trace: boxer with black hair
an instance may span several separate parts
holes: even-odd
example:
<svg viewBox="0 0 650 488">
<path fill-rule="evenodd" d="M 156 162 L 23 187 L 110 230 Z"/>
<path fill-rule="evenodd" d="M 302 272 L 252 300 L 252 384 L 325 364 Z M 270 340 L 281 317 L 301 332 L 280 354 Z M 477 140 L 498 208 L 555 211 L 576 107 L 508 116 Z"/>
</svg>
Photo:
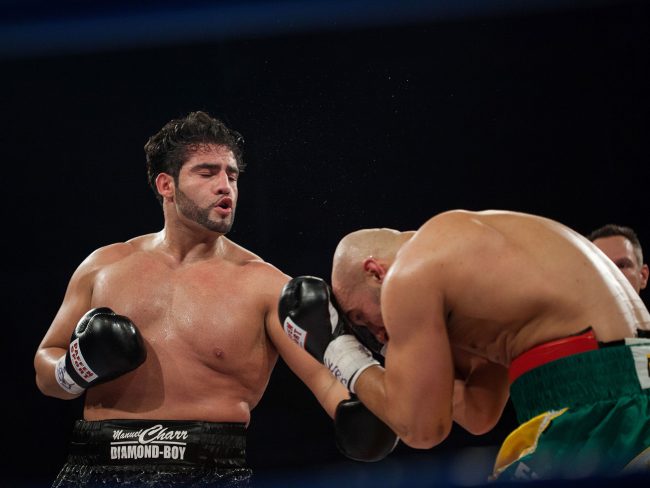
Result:
<svg viewBox="0 0 650 488">
<path fill-rule="evenodd" d="M 36 383 L 44 394 L 68 400 L 85 394 L 83 419 L 75 423 L 67 461 L 53 486 L 68 487 L 127 484 L 131 486 L 247 486 L 252 473 L 245 459 L 246 431 L 253 409 L 260 401 L 279 355 L 311 390 L 331 418 L 340 403 L 351 395 L 322 365 L 292 344 L 282 331 L 278 318 L 278 296 L 290 277 L 226 237 L 234 221 L 239 191 L 237 182 L 244 167 L 240 135 L 204 112 L 195 112 L 168 123 L 145 144 L 148 180 L 163 209 L 164 227 L 160 231 L 99 248 L 88 256 L 71 276 L 63 302 L 35 354 Z"/>
</svg>

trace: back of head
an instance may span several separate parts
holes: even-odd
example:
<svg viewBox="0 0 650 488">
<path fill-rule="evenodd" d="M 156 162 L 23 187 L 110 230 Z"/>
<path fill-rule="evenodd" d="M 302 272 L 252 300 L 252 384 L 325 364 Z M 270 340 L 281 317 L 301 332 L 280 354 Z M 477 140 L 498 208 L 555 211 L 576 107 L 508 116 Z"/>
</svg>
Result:
<svg viewBox="0 0 650 488">
<path fill-rule="evenodd" d="M 149 138 L 144 147 L 146 158 L 147 177 L 150 186 L 161 203 L 163 198 L 157 193 L 155 181 L 159 173 L 166 173 L 172 176 L 177 183 L 182 165 L 189 159 L 190 154 L 209 144 L 224 146 L 231 150 L 240 171 L 244 170 L 245 165 L 243 161 L 241 146 L 244 140 L 239 133 L 229 128 L 221 121 L 201 111 L 190 113 L 182 118 L 171 120 L 157 133 Z"/>
</svg>

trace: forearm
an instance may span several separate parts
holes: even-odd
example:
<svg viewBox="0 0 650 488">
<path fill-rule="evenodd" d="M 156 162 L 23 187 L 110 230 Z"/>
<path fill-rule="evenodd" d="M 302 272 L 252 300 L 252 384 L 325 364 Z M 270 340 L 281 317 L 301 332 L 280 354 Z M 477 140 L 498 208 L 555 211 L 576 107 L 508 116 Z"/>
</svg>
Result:
<svg viewBox="0 0 650 488">
<path fill-rule="evenodd" d="M 388 406 L 388 400 L 384 383 L 385 370 L 380 366 L 375 366 L 367 369 L 360 375 L 355 384 L 355 393 L 365 406 L 388 425 L 399 435 L 400 433 L 397 428 L 396 422 L 391 418 L 390 414 L 391 410 Z"/>
<path fill-rule="evenodd" d="M 484 421 L 480 419 L 484 416 L 484 412 L 477 404 L 476 400 L 476 395 L 472 395 L 471 388 L 468 388 L 464 381 L 459 380 L 455 380 L 454 389 L 453 420 L 470 433 L 477 435 L 485 433 Z"/>
<path fill-rule="evenodd" d="M 66 353 L 66 349 L 58 347 L 40 348 L 35 355 L 34 364 L 36 375 L 36 384 L 40 391 L 45 395 L 66 400 L 77 398 L 79 394 L 74 395 L 69 393 L 62 388 L 57 381 L 55 372 L 57 363 Z"/>
<path fill-rule="evenodd" d="M 421 368 L 418 360 L 411 357 L 423 355 L 431 356 L 430 347 L 422 345 L 418 337 L 405 342 L 409 347 L 397 346 L 397 351 L 403 350 L 388 369 L 390 375 L 381 367 L 371 351 L 351 331 L 342 312 L 331 313 L 337 309 L 330 299 L 330 289 L 324 281 L 313 277 L 306 276 L 292 279 L 283 289 L 278 307 L 280 319 L 286 336 L 306 350 L 319 362 L 325 364 L 335 378 L 353 393 L 357 393 L 360 400 L 374 415 L 379 418 L 412 447 L 427 448 L 440 442 L 446 437 L 451 426 L 451 403 L 452 383 L 451 366 L 444 365 L 439 375 L 435 373 L 439 368 Z M 443 361 L 452 364 L 448 354 L 440 355 Z M 329 413 L 331 409 L 318 398 Z M 439 402 L 438 391 L 442 391 L 443 397 Z M 285 353 L 289 357 L 291 351 L 287 347 Z M 274 335 L 276 331 L 270 330 L 270 336 Z M 283 341 L 274 341 L 281 346 Z M 415 348 L 409 342 L 415 342 Z M 386 364 L 390 363 L 387 355 Z M 423 385 L 426 389 L 423 396 Z"/>
<path fill-rule="evenodd" d="M 416 399 L 409 399 L 407 394 L 396 387 L 390 388 L 391 383 L 387 381 L 387 372 L 382 367 L 374 366 L 363 372 L 358 379 L 355 386 L 355 392 L 366 407 L 389 426 L 400 438 L 403 442 L 413 448 L 428 449 L 442 442 L 448 436 L 451 426 L 451 408 L 449 404 L 440 404 L 440 408 L 422 409 L 423 404 Z"/>
<path fill-rule="evenodd" d="M 454 421 L 471 433 L 477 435 L 483 434 L 491 430 L 499 420 L 508 397 L 507 383 L 498 377 L 484 378 L 478 379 L 471 376 L 467 381 L 455 380 L 453 414 Z"/>
<path fill-rule="evenodd" d="M 341 401 L 350 398 L 350 393 L 340 382 L 335 379 L 327 369 L 323 367 L 325 373 L 323 380 L 318 383 L 322 386 L 316 391 L 312 390 L 316 398 L 327 413 L 332 418 L 334 418 L 337 407 Z"/>
</svg>

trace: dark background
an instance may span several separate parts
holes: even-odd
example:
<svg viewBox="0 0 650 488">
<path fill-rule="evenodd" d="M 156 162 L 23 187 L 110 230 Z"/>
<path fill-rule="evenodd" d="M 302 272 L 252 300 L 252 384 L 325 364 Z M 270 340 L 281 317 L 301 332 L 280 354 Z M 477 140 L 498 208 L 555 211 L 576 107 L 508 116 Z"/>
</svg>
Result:
<svg viewBox="0 0 650 488">
<path fill-rule="evenodd" d="M 162 213 L 145 180 L 143 145 L 167 120 L 200 109 L 219 117 L 244 135 L 248 168 L 240 180 L 240 202 L 231 238 L 291 275 L 312 274 L 328 278 L 333 248 L 345 233 L 363 227 L 417 228 L 425 219 L 443 210 L 500 208 L 535 213 L 556 219 L 583 233 L 610 222 L 633 226 L 644 243 L 650 243 L 647 197 L 650 106 L 650 10 L 646 1 L 454 2 L 207 2 L 99 2 L 3 0 L 0 33 L 3 187 L 2 223 L 4 303 L 4 412 L 3 469 L 12 487 L 20 482 L 40 484 L 53 478 L 65 457 L 70 426 L 81 413 L 81 401 L 66 402 L 41 396 L 34 384 L 32 356 L 58 308 L 71 272 L 94 248 L 162 228 Z M 455 428 L 446 443 L 421 452 L 401 446 L 383 464 L 363 465 L 343 459 L 334 447 L 331 423 L 306 388 L 280 361 L 250 426 L 248 461 L 263 479 L 276 480 L 291 473 L 311 473 L 311 485 L 345 472 L 349 486 L 370 486 L 373 474 L 394 487 L 405 479 L 462 479 L 469 472 L 487 473 L 496 447 L 515 423 L 510 406 L 494 432 L 477 438 Z"/>
</svg>

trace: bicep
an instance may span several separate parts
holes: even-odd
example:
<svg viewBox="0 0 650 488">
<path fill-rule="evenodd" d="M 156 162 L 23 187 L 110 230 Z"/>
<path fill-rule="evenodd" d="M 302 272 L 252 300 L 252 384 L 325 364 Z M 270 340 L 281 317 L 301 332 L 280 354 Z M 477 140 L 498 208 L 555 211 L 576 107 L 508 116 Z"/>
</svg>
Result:
<svg viewBox="0 0 650 488">
<path fill-rule="evenodd" d="M 50 396 L 69 399 L 75 397 L 59 387 L 55 379 L 54 370 L 56 362 L 66 353 L 72 332 L 78 321 L 91 305 L 92 290 L 86 268 L 82 265 L 74 273 L 69 283 L 62 303 L 52 323 L 46 333 L 36 352 L 34 359 L 34 366 L 36 373 L 36 384 L 43 393 Z"/>
<path fill-rule="evenodd" d="M 38 350 L 53 347 L 67 348 L 72 331 L 81 317 L 91 308 L 92 290 L 91 279 L 87 263 L 82 263 L 72 276 L 69 282 L 61 305 L 42 341 Z"/>
</svg>

